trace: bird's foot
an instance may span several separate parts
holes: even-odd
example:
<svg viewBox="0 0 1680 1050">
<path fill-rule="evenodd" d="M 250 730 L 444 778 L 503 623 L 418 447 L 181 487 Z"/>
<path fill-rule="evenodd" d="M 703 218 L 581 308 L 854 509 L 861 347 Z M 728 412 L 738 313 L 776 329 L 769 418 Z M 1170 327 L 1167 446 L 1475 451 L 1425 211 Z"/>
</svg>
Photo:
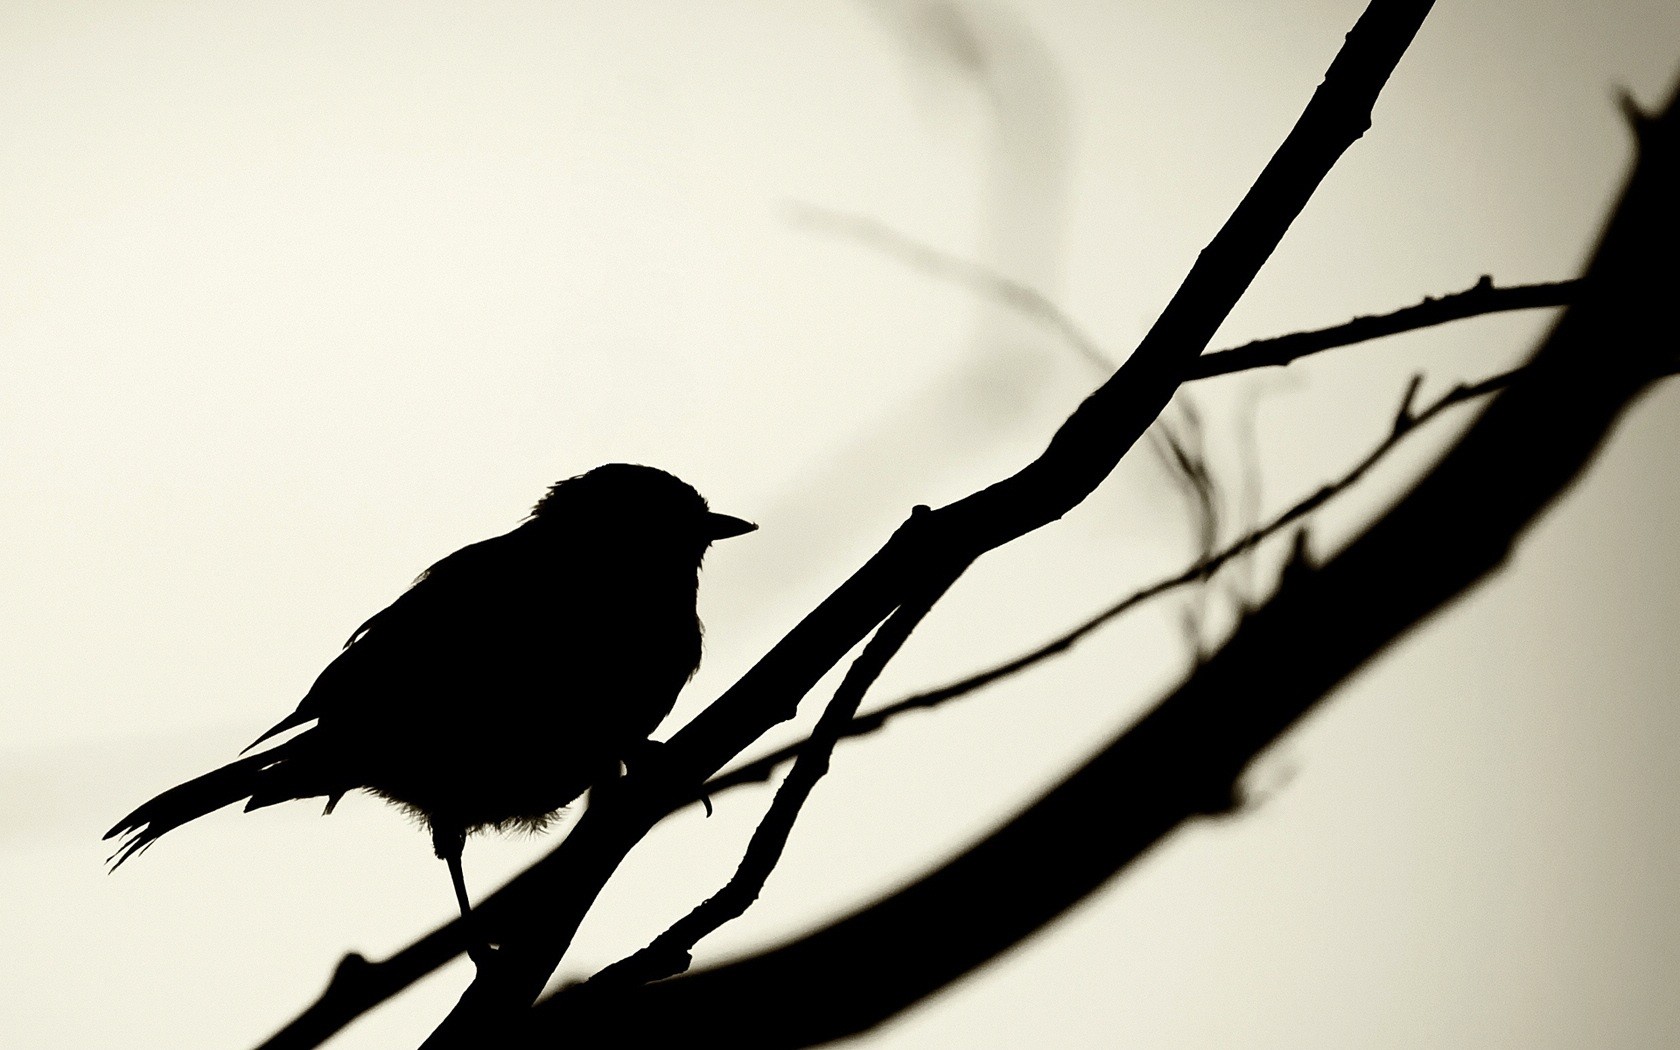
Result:
<svg viewBox="0 0 1680 1050">
<path fill-rule="evenodd" d="M 666 742 L 649 739 L 638 743 L 625 756 L 623 762 L 627 776 L 645 767 L 650 760 L 657 762 L 657 758 L 667 746 Z M 712 816 L 714 808 L 709 794 L 703 793 L 698 797 L 708 817 Z"/>
<path fill-rule="evenodd" d="M 623 762 L 627 774 L 633 774 L 644 767 L 651 760 L 656 761 L 658 756 L 663 752 L 667 745 L 662 741 L 647 739 L 637 743 L 624 755 Z"/>
</svg>

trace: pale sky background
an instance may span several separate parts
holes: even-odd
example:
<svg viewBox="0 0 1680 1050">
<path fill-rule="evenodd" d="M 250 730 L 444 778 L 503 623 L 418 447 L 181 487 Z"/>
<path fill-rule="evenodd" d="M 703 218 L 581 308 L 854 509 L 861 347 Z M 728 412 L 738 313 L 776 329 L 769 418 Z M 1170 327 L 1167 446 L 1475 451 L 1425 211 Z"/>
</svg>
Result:
<svg viewBox="0 0 1680 1050">
<path fill-rule="evenodd" d="M 0 5 L 0 573 L 0 1046 L 229 1047 L 253 1044 L 313 999 L 344 950 L 385 956 L 454 911 L 445 869 L 396 810 L 358 796 L 324 820 L 310 803 L 207 817 L 110 877 L 102 830 L 153 793 L 221 763 L 290 708 L 350 631 L 443 553 L 514 526 L 548 483 L 610 460 L 670 468 L 762 531 L 714 550 L 701 582 L 709 655 L 670 725 L 712 698 L 873 549 L 913 503 L 945 503 L 1022 465 L 1101 375 L 1051 331 L 802 214 L 801 206 L 856 216 L 1039 288 L 1118 358 L 1132 347 L 1298 114 L 1363 5 L 1345 0 L 1150 4 L 873 1 L 780 3 L 10 2 Z M 874 1047 L 1649 1047 L 1680 1044 L 1679 759 L 1678 387 L 1666 385 L 1637 407 L 1591 474 L 1521 546 L 1509 570 L 1368 668 L 1255 772 L 1269 800 L 1241 819 L 1193 826 L 1024 948 L 856 1044 Z M 1390 82 L 1370 131 L 1337 168 L 1220 335 L 1218 346 L 1390 309 L 1494 275 L 1503 284 L 1576 275 L 1631 157 L 1615 91 L 1657 104 L 1680 69 L 1680 6 L 1669 0 L 1444 2 Z M 1204 603 L 1180 595 L 1112 628 L 1049 667 L 841 750 L 754 913 L 700 946 L 704 965 L 824 921 L 914 875 L 1032 797 L 1170 686 L 1188 665 L 1185 610 L 1205 608 L 1216 637 L 1231 593 L 1264 591 L 1271 558 L 1224 577 Z M 1195 388 L 1233 515 L 1279 509 L 1344 468 L 1380 437 L 1412 371 L 1434 392 L 1520 360 L 1549 321 L 1544 312 L 1480 320 Z M 1165 476 L 1141 451 L 1075 514 L 977 565 L 892 667 L 876 699 L 936 683 L 1032 644 L 1190 558 L 1195 530 Z M 631 857 L 561 972 L 575 977 L 631 951 L 722 883 L 769 794 L 748 790 L 671 821 Z M 340 1036 L 334 1048 L 415 1045 L 471 976 L 463 959 Z M 465 853 L 469 884 L 482 895 L 552 843 L 475 838 Z M 1429 440 L 1324 518 L 1327 547 L 1401 487 Z"/>
</svg>

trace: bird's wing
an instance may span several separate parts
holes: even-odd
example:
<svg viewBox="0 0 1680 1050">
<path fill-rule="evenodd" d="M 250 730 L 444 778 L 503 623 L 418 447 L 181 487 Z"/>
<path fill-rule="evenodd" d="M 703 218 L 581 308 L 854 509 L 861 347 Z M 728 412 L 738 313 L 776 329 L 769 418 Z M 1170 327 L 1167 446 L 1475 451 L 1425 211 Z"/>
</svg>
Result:
<svg viewBox="0 0 1680 1050">
<path fill-rule="evenodd" d="M 323 670 L 295 710 L 251 743 L 246 751 L 280 734 L 319 718 L 324 712 L 339 703 L 351 681 L 361 678 L 369 639 L 378 638 L 384 650 L 396 646 L 423 653 L 429 645 L 441 643 L 465 625 L 473 624 L 508 586 L 510 572 L 521 562 L 517 531 L 464 547 L 426 569 L 398 599 L 360 625 L 345 643 L 344 651 Z"/>
</svg>

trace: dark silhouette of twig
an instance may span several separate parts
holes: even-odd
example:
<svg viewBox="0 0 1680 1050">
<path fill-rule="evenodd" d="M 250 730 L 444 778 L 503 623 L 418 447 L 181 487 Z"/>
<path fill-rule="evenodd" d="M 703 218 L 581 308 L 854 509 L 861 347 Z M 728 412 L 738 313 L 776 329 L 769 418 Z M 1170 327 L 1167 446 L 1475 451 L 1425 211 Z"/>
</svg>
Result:
<svg viewBox="0 0 1680 1050">
<path fill-rule="evenodd" d="M 474 909 L 483 926 L 503 935 L 494 965 L 481 967 L 460 1001 L 427 1043 L 430 1047 L 481 1046 L 499 1030 L 522 1019 L 571 942 L 572 934 L 623 857 L 661 818 L 773 725 L 794 716 L 800 700 L 821 676 L 904 601 L 985 552 L 1059 518 L 1093 491 L 1153 421 L 1335 162 L 1367 130 L 1374 101 L 1431 8 L 1432 0 L 1371 0 L 1297 122 L 1223 227 L 1201 254 L 1161 316 L 1126 362 L 1066 420 L 1040 456 L 1014 475 L 945 507 L 914 516 L 896 531 L 884 547 L 804 619 L 732 687 L 675 735 L 658 756 L 624 778 L 616 791 L 585 811 L 565 841 Z M 329 988 L 326 994 L 268 1041 L 271 1047 L 315 1047 L 380 999 L 444 963 L 467 946 L 465 934 L 454 922 L 382 961 L 356 968 L 360 983 Z"/>
<path fill-rule="evenodd" d="M 802 749 L 751 839 L 738 869 L 728 884 L 638 952 L 602 970 L 591 980 L 602 984 L 651 982 L 685 972 L 692 961 L 691 951 L 699 940 L 740 915 L 754 902 L 782 854 L 798 816 L 817 781 L 826 774 L 835 744 L 846 736 L 865 693 L 956 576 L 952 573 L 948 580 L 935 584 L 935 589 L 896 610 L 879 629 L 851 668 Z"/>
<path fill-rule="evenodd" d="M 1194 380 L 1262 367 L 1286 365 L 1301 357 L 1391 335 L 1498 312 L 1567 305 L 1580 294 L 1580 279 L 1500 287 L 1496 287 L 1491 276 L 1483 275 L 1471 288 L 1439 297 L 1425 297 L 1420 303 L 1378 316 L 1363 316 L 1330 328 L 1286 334 L 1203 355 L 1193 364 L 1187 379 Z"/>
<path fill-rule="evenodd" d="M 1457 385 L 1420 410 L 1411 408 L 1421 377 L 1414 378 L 1396 415 L 1394 424 L 1383 440 L 1341 476 L 1325 484 L 1262 525 L 1176 574 L 1137 590 L 1034 649 L 944 685 L 909 696 L 853 719 L 842 736 L 855 738 L 876 732 L 901 713 L 937 707 L 1067 652 L 1088 635 L 1152 599 L 1192 583 L 1208 580 L 1229 562 L 1258 547 L 1264 541 L 1294 525 L 1355 484 L 1421 426 L 1451 408 L 1506 387 L 1525 372 L 1526 365 L 1470 384 Z M 810 738 L 786 746 L 712 778 L 705 786 L 706 795 L 713 797 L 734 787 L 768 781 L 778 766 L 797 757 L 810 742 Z"/>
<path fill-rule="evenodd" d="M 811 1046 L 864 1032 L 1019 943 L 1191 819 L 1231 813 L 1241 772 L 1351 674 L 1409 630 L 1498 570 L 1524 532 L 1580 477 L 1628 406 L 1675 366 L 1675 341 L 1667 314 L 1674 281 L 1674 245 L 1680 238 L 1680 109 L 1671 104 L 1659 125 L 1642 115 L 1640 161 L 1588 272 L 1577 304 L 1563 316 L 1531 360 L 1412 490 L 1329 562 L 1313 565 L 1302 532 L 1273 599 L 1247 616 L 1229 640 L 1168 697 L 1048 794 L 957 858 L 889 897 L 809 935 L 744 960 L 657 984 L 609 990 L 567 989 L 537 1007 L 533 1027 L 574 1047 L 719 1042 L 762 1050 Z"/>
</svg>

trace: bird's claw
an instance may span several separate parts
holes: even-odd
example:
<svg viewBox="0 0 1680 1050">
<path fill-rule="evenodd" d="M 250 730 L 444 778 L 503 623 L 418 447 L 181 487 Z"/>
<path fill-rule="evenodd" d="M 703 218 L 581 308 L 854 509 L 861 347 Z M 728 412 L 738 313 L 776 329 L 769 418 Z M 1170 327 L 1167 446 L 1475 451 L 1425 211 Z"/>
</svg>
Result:
<svg viewBox="0 0 1680 1050">
<path fill-rule="evenodd" d="M 665 742 L 651 739 L 645 739 L 634 745 L 624 757 L 623 762 L 627 773 L 634 773 L 651 760 L 655 760 L 667 746 Z"/>
</svg>

